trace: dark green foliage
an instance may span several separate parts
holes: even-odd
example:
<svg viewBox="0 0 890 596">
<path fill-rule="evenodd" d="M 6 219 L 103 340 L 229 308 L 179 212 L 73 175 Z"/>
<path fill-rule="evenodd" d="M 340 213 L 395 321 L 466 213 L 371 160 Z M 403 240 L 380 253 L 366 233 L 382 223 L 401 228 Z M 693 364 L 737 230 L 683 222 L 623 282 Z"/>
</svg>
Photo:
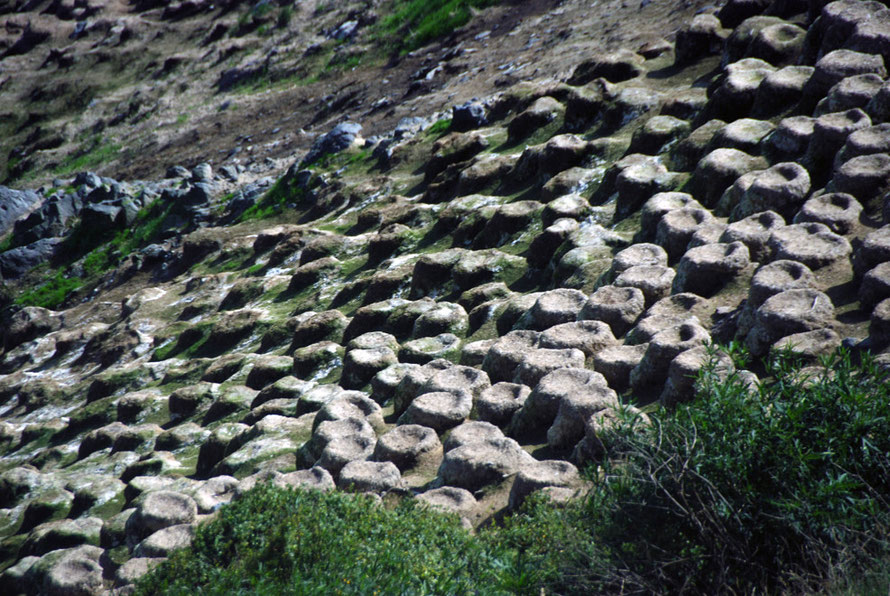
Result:
<svg viewBox="0 0 890 596">
<path fill-rule="evenodd" d="M 391 13 L 382 19 L 377 28 L 380 39 L 390 39 L 391 47 L 397 47 L 402 54 L 423 46 L 433 40 L 444 36 L 469 22 L 472 15 L 470 10 L 496 5 L 501 0 L 394 0 Z"/>
<path fill-rule="evenodd" d="M 708 369 L 702 373 L 700 399 L 654 421 L 651 433 L 619 429 L 611 440 L 619 446 L 589 501 L 591 537 L 604 550 L 605 589 L 635 586 L 642 592 L 739 593 L 813 590 L 833 574 L 848 575 L 873 564 L 886 551 L 890 512 L 886 496 L 890 495 L 890 382 L 866 357 L 860 367 L 851 364 L 849 354 L 841 353 L 826 363 L 830 378 L 806 378 L 786 355 L 769 364 L 774 380 L 750 392 L 736 377 L 722 382 Z"/>
<path fill-rule="evenodd" d="M 294 11 L 292 6 L 289 5 L 282 7 L 278 14 L 276 23 L 279 28 L 286 28 L 290 23 L 294 15 Z"/>
<path fill-rule="evenodd" d="M 392 510 L 376 504 L 371 498 L 346 494 L 289 490 L 261 484 L 243 498 L 223 510 L 217 520 L 199 529 L 192 548 L 177 553 L 139 584 L 138 594 L 192 594 L 199 585 L 201 594 L 490 594 L 507 593 L 501 586 L 509 566 L 492 550 L 461 527 L 457 519 L 418 508 L 408 500 Z"/>
<path fill-rule="evenodd" d="M 51 277 L 35 288 L 25 291 L 15 299 L 16 304 L 24 306 L 38 306 L 46 308 L 55 308 L 65 300 L 70 293 L 79 289 L 82 283 L 79 279 L 65 276 L 63 271 L 56 271 Z"/>
</svg>

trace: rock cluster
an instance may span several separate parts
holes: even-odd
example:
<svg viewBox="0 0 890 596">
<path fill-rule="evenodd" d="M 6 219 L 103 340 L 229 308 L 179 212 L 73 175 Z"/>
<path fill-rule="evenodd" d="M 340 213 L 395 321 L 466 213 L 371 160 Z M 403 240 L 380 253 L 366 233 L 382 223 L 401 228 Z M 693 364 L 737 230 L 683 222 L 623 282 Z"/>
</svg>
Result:
<svg viewBox="0 0 890 596">
<path fill-rule="evenodd" d="M 262 195 L 248 187 L 223 202 L 209 166 L 178 174 L 177 183 L 125 184 L 84 173 L 71 182 L 75 190 L 45 197 L 12 191 L 10 234 L 16 247 L 0 254 L 0 274 L 12 279 L 56 254 L 63 237 L 138 224 L 140 207 L 171 205 L 160 234 L 103 281 L 101 298 L 54 311 L 32 306 L 15 311 L 4 328 L 0 384 L 0 506 L 9 522 L 0 532 L 9 565 L 0 577 L 2 592 L 92 593 L 126 586 L 193 537 L 195 526 L 258 482 L 409 496 L 477 521 L 487 507 L 517 507 L 534 491 L 545 490 L 555 500 L 570 498 L 585 485 L 578 468 L 608 457 L 608 429 L 629 412 L 644 427 L 649 419 L 635 407 L 657 402 L 669 408 L 695 397 L 694 374 L 711 361 L 714 374 L 752 377 L 709 348 L 711 342 L 739 340 L 758 358 L 786 348 L 814 361 L 843 343 L 885 352 L 890 341 L 890 106 L 888 8 L 857 0 L 805 4 L 730 0 L 719 11 L 701 14 L 679 34 L 672 52 L 625 51 L 586 59 L 565 82 L 520 83 L 491 98 L 455 106 L 449 130 L 361 141 L 356 124 L 339 125 L 279 181 L 277 188 L 295 188 L 292 223 L 266 227 L 256 223 L 225 227 Z M 708 87 L 650 88 L 645 73 L 668 67 L 696 75 L 718 68 Z M 370 159 L 385 181 L 370 185 L 366 169 L 353 176 L 348 158 L 332 169 L 313 164 L 323 152 Z"/>
</svg>

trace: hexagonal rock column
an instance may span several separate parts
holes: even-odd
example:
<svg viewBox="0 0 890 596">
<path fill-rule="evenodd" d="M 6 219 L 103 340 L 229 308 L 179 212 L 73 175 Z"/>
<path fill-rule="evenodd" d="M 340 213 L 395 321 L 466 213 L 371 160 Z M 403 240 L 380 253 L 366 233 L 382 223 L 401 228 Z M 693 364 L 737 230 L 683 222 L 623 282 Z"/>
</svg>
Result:
<svg viewBox="0 0 890 596">
<path fill-rule="evenodd" d="M 656 235 L 656 242 L 665 249 L 671 261 L 678 259 L 685 251 L 690 240 L 697 229 L 704 225 L 712 222 L 714 218 L 709 211 L 701 208 L 684 207 L 666 213 L 658 223 Z"/>
<path fill-rule="evenodd" d="M 399 469 L 391 462 L 359 461 L 351 461 L 342 468 L 338 482 L 339 488 L 361 492 L 367 492 L 379 494 L 402 488 L 403 485 Z"/>
<path fill-rule="evenodd" d="M 773 232 L 770 238 L 769 245 L 773 252 L 773 257 L 777 259 L 786 259 L 800 262 L 812 269 L 818 269 L 839 260 L 848 258 L 852 252 L 852 248 L 848 240 L 830 231 L 828 227 L 823 224 L 815 223 L 793 224 Z"/>
<path fill-rule="evenodd" d="M 751 111 L 753 117 L 764 118 L 778 115 L 788 110 L 798 103 L 802 96 L 804 87 L 814 71 L 814 67 L 803 65 L 786 66 L 768 74 L 763 80 L 757 90 L 756 96 Z M 801 154 L 806 147 L 804 145 L 800 150 Z"/>
<path fill-rule="evenodd" d="M 654 239 L 658 224 L 663 216 L 671 211 L 687 207 L 701 208 L 702 206 L 690 194 L 681 192 L 665 192 L 655 194 L 645 202 L 640 211 L 641 219 L 641 232 L 648 241 Z"/>
<path fill-rule="evenodd" d="M 728 244 L 721 243 L 711 244 L 689 249 L 684 255 L 677 266 L 677 275 L 674 281 L 674 290 L 678 292 L 691 292 L 706 297 L 711 296 L 746 269 L 750 262 L 748 248 L 740 242 L 733 242 Z"/>
<path fill-rule="evenodd" d="M 427 491 L 416 496 L 416 499 L 429 507 L 447 512 L 460 514 L 472 511 L 478 504 L 472 493 L 464 489 L 449 486 L 445 486 Z"/>
<path fill-rule="evenodd" d="M 809 199 L 794 217 L 793 223 L 817 222 L 826 225 L 832 232 L 843 235 L 849 233 L 858 222 L 863 207 L 852 195 L 844 193 L 827 193 Z"/>
<path fill-rule="evenodd" d="M 858 275 L 861 275 L 878 265 L 884 262 L 890 261 L 890 225 L 885 225 L 880 228 L 866 235 L 861 244 L 857 249 L 854 259 L 854 268 Z"/>
<path fill-rule="evenodd" d="M 336 479 L 343 466 L 350 461 L 367 459 L 373 454 L 376 443 L 376 435 L 370 424 L 365 419 L 347 418 L 347 419 L 323 422 L 316 427 L 310 440 L 303 448 L 309 458 L 316 458 L 315 464 L 327 470 Z"/>
<path fill-rule="evenodd" d="M 517 442 L 508 438 L 499 438 L 463 445 L 447 452 L 437 474 L 444 484 L 466 489 L 470 491 L 476 491 L 486 486 L 500 482 L 518 471 L 523 464 L 534 463 L 534 458 L 523 450 Z"/>
<path fill-rule="evenodd" d="M 587 295 L 577 289 L 559 288 L 542 293 L 520 323 L 524 327 L 541 331 L 559 324 L 576 321 L 579 313 L 587 300 Z"/>
<path fill-rule="evenodd" d="M 815 277 L 811 270 L 800 262 L 788 260 L 776 260 L 759 268 L 752 279 L 748 296 L 748 304 L 755 309 L 760 306 L 770 297 L 787 290 L 813 288 L 815 284 Z"/>
<path fill-rule="evenodd" d="M 589 359 L 604 348 L 618 344 L 609 326 L 602 321 L 586 320 L 554 326 L 541 334 L 540 343 L 541 348 L 564 349 L 580 349 Z"/>
<path fill-rule="evenodd" d="M 603 349 L 594 356 L 593 368 L 606 379 L 609 387 L 618 392 L 624 392 L 629 386 L 631 372 L 641 361 L 649 344 L 640 344 L 636 345 L 617 345 L 613 347 Z"/>
<path fill-rule="evenodd" d="M 545 376 L 553 371 L 568 367 L 583 368 L 586 360 L 584 352 L 576 348 L 558 349 L 538 348 L 524 355 L 514 375 L 513 382 L 524 384 L 531 387 L 535 386 Z"/>
<path fill-rule="evenodd" d="M 632 287 L 640 289 L 644 296 L 646 305 L 648 306 L 669 295 L 676 272 L 669 267 L 661 265 L 638 265 L 628 269 L 619 275 L 614 281 L 615 287 Z"/>
<path fill-rule="evenodd" d="M 884 348 L 890 345 L 890 299 L 885 299 L 876 305 L 873 310 L 870 318 L 869 335 L 869 339 L 876 348 Z"/>
<path fill-rule="evenodd" d="M 890 152 L 890 123 L 884 123 L 855 131 L 848 136 L 842 149 L 838 153 L 834 161 L 835 169 L 850 159 L 856 157 Z"/>
<path fill-rule="evenodd" d="M 598 373 L 582 368 L 560 368 L 546 375 L 534 388 L 524 403 L 522 409 L 515 414 L 507 432 L 512 436 L 523 436 L 543 432 L 552 425 L 559 412 L 561 401 L 569 395 L 586 393 L 593 391 L 595 395 L 599 395 L 598 389 L 609 389 L 604 377 Z"/>
<path fill-rule="evenodd" d="M 509 506 L 512 510 L 520 507 L 527 497 L 536 491 L 549 487 L 554 487 L 568 489 L 576 489 L 580 487 L 581 477 L 576 467 L 568 462 L 560 460 L 545 460 L 524 465 L 520 468 L 511 490 L 509 500 Z"/>
<path fill-rule="evenodd" d="M 812 289 L 789 289 L 769 298 L 756 310 L 754 325 L 744 341 L 754 356 L 763 356 L 774 343 L 783 337 L 797 333 L 831 327 L 834 321 L 835 309 L 829 297 L 820 291 Z"/>
<path fill-rule="evenodd" d="M 671 361 L 678 355 L 687 350 L 710 342 L 710 336 L 704 328 L 694 323 L 682 323 L 660 331 L 652 339 L 641 362 L 635 367 L 630 376 L 630 383 L 633 391 L 642 396 L 653 394 L 666 378 Z"/>
<path fill-rule="evenodd" d="M 732 359 L 724 352 L 717 350 L 711 351 L 707 346 L 699 346 L 683 352 L 673 359 L 669 367 L 667 381 L 658 400 L 666 407 L 671 408 L 679 403 L 691 401 L 695 395 L 695 384 L 697 375 L 705 366 L 709 365 L 713 353 L 715 359 L 712 372 L 722 379 L 726 378 L 734 369 Z"/>
<path fill-rule="evenodd" d="M 505 381 L 511 382 L 520 363 L 527 352 L 537 347 L 541 332 L 530 330 L 516 330 L 508 333 L 499 338 L 491 347 L 482 364 L 482 370 L 486 372 L 492 381 L 497 382 Z"/>
<path fill-rule="evenodd" d="M 415 398 L 398 421 L 404 424 L 417 424 L 430 427 L 439 432 L 447 430 L 459 424 L 469 416 L 473 405 L 473 399 L 471 393 L 461 390 L 454 390 L 425 393 Z"/>
<path fill-rule="evenodd" d="M 761 157 L 753 156 L 735 149 L 721 148 L 711 152 L 699 161 L 690 181 L 693 196 L 705 207 L 713 207 L 726 189 L 736 181 L 742 175 L 752 171 L 764 169 L 769 164 Z"/>
<path fill-rule="evenodd" d="M 515 413 L 521 408 L 531 391 L 529 387 L 520 384 L 500 382 L 484 390 L 476 402 L 476 410 L 479 419 L 501 427 L 507 424 Z"/>
<path fill-rule="evenodd" d="M 549 446 L 555 449 L 564 449 L 571 448 L 584 437 L 584 421 L 601 410 L 618 407 L 619 403 L 617 394 L 610 388 L 604 385 L 593 385 L 581 390 L 565 395 L 560 399 L 558 412 L 552 425 L 547 432 L 547 441 Z"/>
<path fill-rule="evenodd" d="M 765 211 L 752 215 L 728 225 L 720 237 L 720 242 L 729 243 L 740 241 L 748 248 L 751 260 L 759 262 L 764 262 L 768 260 L 771 252 L 768 246 L 768 242 L 773 232 L 785 226 L 785 220 L 778 214 L 772 211 Z"/>
<path fill-rule="evenodd" d="M 851 194 L 863 201 L 879 196 L 888 190 L 890 186 L 890 157 L 885 152 L 854 157 L 837 166 L 832 183 L 833 188 L 837 191 Z"/>
<path fill-rule="evenodd" d="M 487 422 L 474 420 L 472 421 L 467 421 L 456 427 L 449 433 L 448 437 L 443 446 L 445 453 L 462 446 L 492 440 L 504 438 L 504 434 L 502 430 L 496 426 Z"/>
<path fill-rule="evenodd" d="M 618 287 L 610 285 L 600 287 L 589 298 L 579 315 L 579 321 L 588 320 L 602 321 L 609 325 L 614 337 L 621 337 L 630 329 L 645 310 L 645 299 L 643 293 L 639 288 L 631 287 Z"/>
<path fill-rule="evenodd" d="M 791 162 L 784 162 L 771 167 L 756 176 L 737 204 L 732 210 L 731 219 L 736 221 L 757 213 L 771 210 L 783 215 L 786 219 L 790 219 L 804 201 L 809 193 L 811 186 L 810 176 L 806 169 L 798 164 Z"/>
<path fill-rule="evenodd" d="M 389 461 L 393 463 L 402 471 L 430 462 L 435 461 L 442 455 L 442 445 L 434 429 L 414 424 L 408 424 L 399 426 L 379 437 L 374 453 L 374 459 L 378 461 Z"/>
</svg>

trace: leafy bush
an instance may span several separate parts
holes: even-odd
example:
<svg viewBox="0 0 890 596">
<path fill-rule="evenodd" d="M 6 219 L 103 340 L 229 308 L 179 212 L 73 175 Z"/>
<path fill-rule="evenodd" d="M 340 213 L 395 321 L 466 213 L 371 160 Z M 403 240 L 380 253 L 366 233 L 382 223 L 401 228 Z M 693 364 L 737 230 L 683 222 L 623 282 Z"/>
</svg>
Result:
<svg viewBox="0 0 890 596">
<path fill-rule="evenodd" d="M 199 528 L 192 548 L 178 552 L 139 583 L 137 594 L 192 594 L 199 585 L 203 594 L 261 593 L 266 594 L 491 594 L 504 593 L 502 577 L 509 568 L 496 552 L 461 527 L 456 517 L 433 513 L 405 501 L 394 509 L 379 506 L 369 497 L 294 490 L 261 485 L 221 512 L 217 520 Z"/>
<path fill-rule="evenodd" d="M 826 374 L 810 378 L 786 355 L 769 364 L 773 380 L 752 390 L 736 377 L 721 382 L 710 368 L 702 372 L 700 399 L 656 419 L 649 432 L 641 433 L 621 426 L 611 440 L 618 446 L 587 504 L 591 537 L 603 551 L 602 573 L 605 588 L 636 586 L 640 592 L 701 593 L 741 593 L 812 590 L 834 574 L 851 575 L 875 563 L 887 550 L 890 521 L 890 382 L 867 356 L 859 367 L 853 364 L 848 353 L 841 353 L 824 363 Z"/>
</svg>

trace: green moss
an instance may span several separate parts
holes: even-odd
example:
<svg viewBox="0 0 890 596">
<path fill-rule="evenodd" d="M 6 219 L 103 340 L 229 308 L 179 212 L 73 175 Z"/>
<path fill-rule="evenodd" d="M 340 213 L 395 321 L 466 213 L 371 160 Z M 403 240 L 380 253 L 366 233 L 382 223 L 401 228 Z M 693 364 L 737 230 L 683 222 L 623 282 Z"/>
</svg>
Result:
<svg viewBox="0 0 890 596">
<path fill-rule="evenodd" d="M 213 322 L 202 322 L 192 325 L 186 324 L 180 327 L 180 332 L 173 332 L 165 342 L 153 352 L 152 360 L 157 361 L 166 360 L 173 357 L 189 358 L 195 355 L 206 342 L 209 337 Z M 186 329 L 188 329 L 188 333 L 183 333 Z"/>
</svg>

